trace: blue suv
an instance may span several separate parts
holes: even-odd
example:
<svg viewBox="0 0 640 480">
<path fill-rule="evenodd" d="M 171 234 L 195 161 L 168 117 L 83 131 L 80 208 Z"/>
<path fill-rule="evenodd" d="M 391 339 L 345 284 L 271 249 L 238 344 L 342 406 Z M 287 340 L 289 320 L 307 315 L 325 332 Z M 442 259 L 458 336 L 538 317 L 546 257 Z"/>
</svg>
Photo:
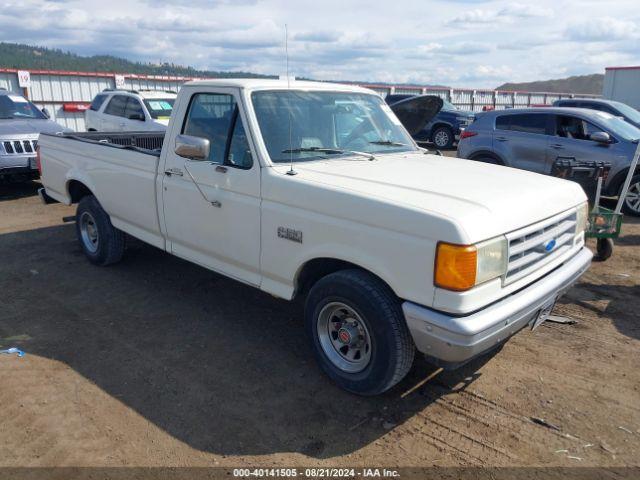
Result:
<svg viewBox="0 0 640 480">
<path fill-rule="evenodd" d="M 447 149 L 452 148 L 455 142 L 459 140 L 461 132 L 475 120 L 475 112 L 460 110 L 444 99 L 442 109 L 422 130 L 412 137 L 418 142 L 432 142 L 436 148 L 443 149 Z M 386 103 L 390 106 L 399 102 L 417 96 L 408 94 L 388 94 L 385 99 Z"/>
<path fill-rule="evenodd" d="M 640 128 L 640 112 L 637 110 L 621 102 L 603 99 L 574 99 L 561 99 L 554 102 L 552 106 L 561 107 L 585 108 L 605 112 L 623 119 L 637 128 Z"/>
</svg>

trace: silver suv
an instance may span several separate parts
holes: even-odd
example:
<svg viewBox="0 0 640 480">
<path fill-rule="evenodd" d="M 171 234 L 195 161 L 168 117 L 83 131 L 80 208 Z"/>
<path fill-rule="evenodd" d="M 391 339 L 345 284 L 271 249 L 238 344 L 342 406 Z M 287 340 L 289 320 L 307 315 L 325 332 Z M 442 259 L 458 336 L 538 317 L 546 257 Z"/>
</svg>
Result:
<svg viewBox="0 0 640 480">
<path fill-rule="evenodd" d="M 457 153 L 457 157 L 498 164 L 550 175 L 554 163 L 559 157 L 581 161 L 601 161 L 610 163 L 612 167 L 603 189 L 603 195 L 618 196 L 628 171 L 640 137 L 640 129 L 609 113 L 579 108 L 556 108 L 550 107 L 501 110 L 482 113 L 462 134 Z M 640 217 L 640 170 L 633 178 L 624 206 L 626 212 Z"/>
<path fill-rule="evenodd" d="M 85 113 L 85 124 L 88 131 L 116 132 L 121 131 L 165 131 L 170 117 L 177 94 L 173 91 L 141 90 L 120 90 L 106 89 L 94 98 L 89 108 Z"/>
<path fill-rule="evenodd" d="M 66 132 L 70 130 L 50 120 L 46 111 L 42 111 L 36 106 L 21 95 L 0 88 L 0 180 L 27 180 L 39 176 L 36 163 L 36 151 L 37 141 L 40 133 L 53 133 Z"/>
</svg>

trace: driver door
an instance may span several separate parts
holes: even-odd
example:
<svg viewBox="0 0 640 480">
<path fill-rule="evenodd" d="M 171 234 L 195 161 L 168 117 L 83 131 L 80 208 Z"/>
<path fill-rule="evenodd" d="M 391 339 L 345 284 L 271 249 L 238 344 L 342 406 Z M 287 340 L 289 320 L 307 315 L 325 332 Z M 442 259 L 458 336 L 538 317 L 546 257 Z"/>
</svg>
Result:
<svg viewBox="0 0 640 480">
<path fill-rule="evenodd" d="M 179 133 L 208 139 L 211 147 L 208 160 L 203 161 L 188 160 L 175 154 L 173 144 L 167 149 L 162 190 L 165 228 L 170 250 L 174 254 L 252 285 L 260 285 L 259 261 L 260 245 L 260 167 L 252 151 L 236 89 L 185 88 L 185 93 L 190 92 L 188 106 L 180 105 L 180 111 L 175 112 L 175 118 L 185 118 L 183 125 L 175 121 L 170 138 L 174 139 Z"/>
</svg>

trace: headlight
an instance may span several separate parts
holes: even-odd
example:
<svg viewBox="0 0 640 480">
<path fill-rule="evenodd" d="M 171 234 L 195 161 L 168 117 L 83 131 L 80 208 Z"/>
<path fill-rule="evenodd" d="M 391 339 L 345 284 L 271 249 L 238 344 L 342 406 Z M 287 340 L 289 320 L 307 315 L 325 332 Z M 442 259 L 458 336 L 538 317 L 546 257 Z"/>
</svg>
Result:
<svg viewBox="0 0 640 480">
<path fill-rule="evenodd" d="M 576 235 L 580 233 L 585 231 L 587 227 L 589 211 L 587 201 L 577 207 L 576 224 Z"/>
<path fill-rule="evenodd" d="M 459 245 L 440 242 L 437 247 L 434 280 L 436 286 L 450 290 L 459 291 L 467 290 L 487 281 L 501 276 L 506 273 L 507 265 L 507 241 L 505 237 L 498 237 L 473 245 Z"/>
</svg>

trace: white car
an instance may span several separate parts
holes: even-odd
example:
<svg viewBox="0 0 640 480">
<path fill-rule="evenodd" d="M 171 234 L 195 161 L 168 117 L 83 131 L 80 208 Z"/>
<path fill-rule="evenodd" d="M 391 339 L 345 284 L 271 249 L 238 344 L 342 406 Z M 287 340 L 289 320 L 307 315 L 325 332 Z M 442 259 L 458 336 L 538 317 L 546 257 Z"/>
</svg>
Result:
<svg viewBox="0 0 640 480">
<path fill-rule="evenodd" d="M 177 94 L 171 91 L 139 90 L 116 90 L 108 89 L 95 96 L 89 108 L 85 113 L 85 122 L 87 131 L 115 132 L 124 131 L 165 131 L 169 121 Z"/>
<path fill-rule="evenodd" d="M 585 193 L 577 183 L 529 172 L 431 154 L 418 147 L 396 116 L 377 93 L 360 87 L 325 83 L 254 79 L 223 79 L 188 83 L 181 88 L 167 133 L 156 133 L 162 151 L 140 148 L 132 141 L 123 146 L 100 142 L 93 133 L 40 137 L 41 198 L 77 204 L 76 227 L 78 240 L 87 258 L 96 265 L 114 264 L 122 259 L 128 234 L 177 256 L 284 299 L 306 298 L 305 325 L 316 359 L 329 377 L 345 390 L 365 395 L 380 394 L 401 380 L 410 369 L 416 349 L 443 367 L 454 368 L 496 347 L 528 325 L 533 329 L 546 319 L 557 299 L 588 269 L 593 254 L 585 247 L 584 234 L 588 213 Z M 297 342 L 304 340 L 270 317 L 255 316 L 255 335 L 268 328 Z M 130 134 L 130 139 L 149 137 L 150 133 Z M 127 268 L 112 275 L 127 275 Z"/>
</svg>

